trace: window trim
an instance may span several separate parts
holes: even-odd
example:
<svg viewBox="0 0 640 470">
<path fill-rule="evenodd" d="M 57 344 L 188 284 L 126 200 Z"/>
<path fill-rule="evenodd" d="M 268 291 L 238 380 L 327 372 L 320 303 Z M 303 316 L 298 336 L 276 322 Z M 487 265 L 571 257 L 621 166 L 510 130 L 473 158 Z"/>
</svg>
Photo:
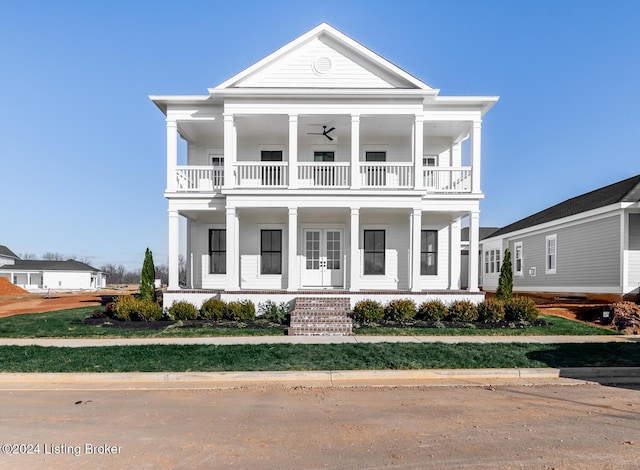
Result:
<svg viewBox="0 0 640 470">
<path fill-rule="evenodd" d="M 362 230 L 363 241 L 362 245 L 363 249 L 363 275 L 370 276 L 386 276 L 386 229 L 382 228 L 367 228 Z M 367 251 L 366 240 L 366 232 L 381 232 L 383 236 L 383 246 L 382 251 Z M 367 268 L 366 257 L 367 253 L 371 253 L 376 254 L 382 253 L 382 272 L 367 273 Z"/>
<path fill-rule="evenodd" d="M 524 265 L 523 246 L 523 242 L 515 242 L 513 251 L 514 255 L 514 261 L 513 266 L 514 274 L 518 276 L 524 276 Z M 518 248 L 520 248 L 520 258 L 518 258 Z M 520 261 L 519 271 L 518 269 L 518 260 Z"/>
<path fill-rule="evenodd" d="M 545 237 L 545 274 L 556 274 L 557 270 L 557 234 L 553 234 Z M 553 253 L 551 254 L 549 250 L 551 241 L 553 241 Z M 551 268 L 550 263 L 553 260 L 553 265 Z"/>
<path fill-rule="evenodd" d="M 209 248 L 208 252 L 209 256 L 209 268 L 208 270 L 210 275 L 226 275 L 226 257 L 227 253 L 226 232 L 226 227 L 216 227 L 212 228 L 209 228 L 208 233 L 209 234 L 208 241 Z M 224 250 L 212 250 L 212 235 L 214 231 L 221 232 L 225 232 L 225 245 Z M 213 261 L 213 257 L 214 253 L 224 253 L 225 263 L 221 265 L 223 270 L 220 272 L 214 272 L 213 269 L 214 264 Z"/>
</svg>

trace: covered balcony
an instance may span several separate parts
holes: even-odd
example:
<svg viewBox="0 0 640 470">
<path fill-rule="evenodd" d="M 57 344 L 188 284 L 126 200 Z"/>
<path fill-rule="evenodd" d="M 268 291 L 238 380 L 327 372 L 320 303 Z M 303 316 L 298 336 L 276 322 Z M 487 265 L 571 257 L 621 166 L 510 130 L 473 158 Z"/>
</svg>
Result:
<svg viewBox="0 0 640 470">
<path fill-rule="evenodd" d="M 167 193 L 218 193 L 224 190 L 244 189 L 259 190 L 336 190 L 345 189 L 386 191 L 393 190 L 414 190 L 436 194 L 479 193 L 479 122 L 471 121 L 433 121 L 413 115 L 374 116 L 346 115 L 317 116 L 287 115 L 234 115 L 224 114 L 204 119 L 184 120 L 168 121 L 168 154 Z M 179 155 L 178 133 L 186 141 Z"/>
</svg>

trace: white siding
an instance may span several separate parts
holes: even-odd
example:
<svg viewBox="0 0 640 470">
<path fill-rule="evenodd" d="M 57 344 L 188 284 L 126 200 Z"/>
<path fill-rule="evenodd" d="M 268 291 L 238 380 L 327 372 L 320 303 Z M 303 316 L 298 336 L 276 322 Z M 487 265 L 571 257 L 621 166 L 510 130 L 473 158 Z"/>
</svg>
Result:
<svg viewBox="0 0 640 470">
<path fill-rule="evenodd" d="M 634 213 L 629 214 L 629 234 L 628 267 L 629 271 L 628 275 L 629 287 L 636 287 L 640 286 L 640 214 Z"/>
<path fill-rule="evenodd" d="M 248 77 L 234 86 L 240 87 L 281 87 L 346 88 L 392 88 L 391 84 L 318 39 L 315 39 L 283 58 L 271 64 L 264 69 Z M 332 67 L 325 73 L 315 73 L 314 68 L 314 61 L 318 58 L 329 58 Z"/>
</svg>

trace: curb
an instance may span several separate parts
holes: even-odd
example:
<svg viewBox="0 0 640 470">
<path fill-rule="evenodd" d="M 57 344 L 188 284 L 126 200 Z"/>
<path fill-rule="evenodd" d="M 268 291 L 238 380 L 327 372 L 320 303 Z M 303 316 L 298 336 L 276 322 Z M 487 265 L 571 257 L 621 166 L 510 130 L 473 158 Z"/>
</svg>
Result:
<svg viewBox="0 0 640 470">
<path fill-rule="evenodd" d="M 319 371 L 235 372 L 85 373 L 0 373 L 0 391 L 35 390 L 78 390 L 82 389 L 139 390 L 205 389 L 221 389 L 256 386 L 313 387 L 406 386 L 474 386 L 497 385 L 573 385 L 589 383 L 611 384 L 628 383 L 640 384 L 640 367 L 623 367 L 619 368 L 570 368 L 468 369 L 387 370 Z"/>
</svg>

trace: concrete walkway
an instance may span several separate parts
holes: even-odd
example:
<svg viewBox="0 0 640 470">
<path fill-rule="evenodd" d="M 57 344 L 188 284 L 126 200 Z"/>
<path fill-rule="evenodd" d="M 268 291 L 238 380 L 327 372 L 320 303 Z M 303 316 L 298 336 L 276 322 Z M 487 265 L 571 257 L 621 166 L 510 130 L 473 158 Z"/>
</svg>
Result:
<svg viewBox="0 0 640 470">
<path fill-rule="evenodd" d="M 631 335 L 623 336 L 616 335 L 596 336 L 367 336 L 353 335 L 351 336 L 247 336 L 229 337 L 149 338 L 0 338 L 0 346 L 25 346 L 80 347 L 127 346 L 142 345 L 221 345 L 244 344 L 315 344 L 380 343 L 445 343 L 449 344 L 464 343 L 527 343 L 550 344 L 583 343 L 640 342 L 640 336 Z"/>
</svg>

